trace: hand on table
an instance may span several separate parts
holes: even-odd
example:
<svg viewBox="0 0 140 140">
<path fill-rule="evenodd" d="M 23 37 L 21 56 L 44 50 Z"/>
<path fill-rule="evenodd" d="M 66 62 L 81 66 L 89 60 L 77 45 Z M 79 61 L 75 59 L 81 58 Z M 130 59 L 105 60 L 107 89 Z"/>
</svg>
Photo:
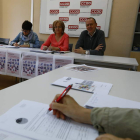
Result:
<svg viewBox="0 0 140 140">
<path fill-rule="evenodd" d="M 49 48 L 47 46 L 43 46 L 43 50 L 47 50 Z"/>
<path fill-rule="evenodd" d="M 103 48 L 102 44 L 100 44 L 94 49 L 98 51 L 102 49 Z"/>
<path fill-rule="evenodd" d="M 51 46 L 49 46 L 48 49 L 50 51 L 60 51 L 60 48 Z"/>
<path fill-rule="evenodd" d="M 78 48 L 80 49 L 75 49 L 74 52 L 76 53 L 85 54 L 86 50 L 82 50 L 84 49 L 81 47 Z"/>
</svg>

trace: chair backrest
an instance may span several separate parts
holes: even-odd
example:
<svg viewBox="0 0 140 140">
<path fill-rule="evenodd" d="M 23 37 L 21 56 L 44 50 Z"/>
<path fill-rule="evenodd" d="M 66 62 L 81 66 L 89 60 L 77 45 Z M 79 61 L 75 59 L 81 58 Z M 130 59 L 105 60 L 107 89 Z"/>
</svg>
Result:
<svg viewBox="0 0 140 140">
<path fill-rule="evenodd" d="M 8 45 L 10 40 L 11 39 L 4 38 L 0 38 L 0 44 L 3 44 Z"/>
<path fill-rule="evenodd" d="M 40 48 L 44 42 L 45 41 L 39 41 L 40 43 Z"/>
<path fill-rule="evenodd" d="M 72 53 L 73 44 L 69 44 L 69 51 L 71 51 Z"/>
</svg>

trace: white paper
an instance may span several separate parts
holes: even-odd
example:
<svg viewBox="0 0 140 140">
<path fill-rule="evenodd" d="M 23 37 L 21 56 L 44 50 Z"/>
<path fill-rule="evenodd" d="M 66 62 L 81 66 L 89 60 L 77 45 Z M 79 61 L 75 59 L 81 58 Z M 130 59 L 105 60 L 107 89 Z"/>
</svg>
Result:
<svg viewBox="0 0 140 140">
<path fill-rule="evenodd" d="M 7 63 L 6 74 L 9 75 L 17 77 L 21 77 L 21 52 L 19 51 L 11 50 L 7 50 Z"/>
<path fill-rule="evenodd" d="M 71 66 L 66 68 L 66 69 L 78 72 L 90 72 L 98 70 L 102 69 L 101 68 L 95 67 L 84 65 L 77 65 L 75 66 Z"/>
<path fill-rule="evenodd" d="M 17 46 L 19 47 L 8 45 L 4 46 L 7 48 L 17 48 L 17 49 L 21 47 Z"/>
<path fill-rule="evenodd" d="M 140 102 L 137 102 L 121 98 L 112 96 L 110 95 L 105 95 L 101 94 L 98 92 L 96 92 L 96 93 L 92 95 L 92 96 L 85 105 L 87 108 L 102 107 L 108 107 L 112 108 L 112 107 L 127 108 L 136 108 L 140 109 Z"/>
<path fill-rule="evenodd" d="M 99 82 L 95 81 L 89 81 L 81 79 L 69 77 L 64 77 L 62 78 L 57 80 L 53 83 L 51 84 L 56 85 L 66 87 L 69 85 L 73 84 L 72 88 L 75 89 L 83 91 L 88 92 L 94 93 L 96 91 L 97 93 L 97 91 L 102 93 L 103 94 L 108 94 L 112 87 L 112 84 L 108 83 Z"/>
<path fill-rule="evenodd" d="M 59 68 L 68 64 L 73 64 L 74 60 L 74 58 L 73 57 L 59 56 L 55 55 L 54 58 L 54 67 L 55 69 Z"/>
<path fill-rule="evenodd" d="M 30 52 L 43 53 L 51 53 L 52 51 L 45 50 L 47 51 L 38 49 L 33 49 L 31 50 L 30 51 Z"/>
<path fill-rule="evenodd" d="M 6 68 L 7 56 L 6 57 L 7 53 L 7 50 L 1 49 L 0 50 L 0 74 L 5 74 L 6 72 Z"/>
<path fill-rule="evenodd" d="M 31 139 L 20 136 L 18 136 L 18 135 L 7 132 L 0 130 L 0 140 L 31 140 Z"/>
<path fill-rule="evenodd" d="M 94 129 L 92 125 L 83 124 L 75 122 L 68 118 L 65 120 L 59 119 L 55 116 L 51 112 L 47 114 L 46 113 L 49 107 L 48 105 L 42 103 L 38 103 L 36 102 L 23 100 L 0 117 L 0 129 L 15 133 L 31 138 L 35 139 L 48 140 L 91 140 L 91 139 L 95 140 L 95 139 L 98 135 L 98 131 Z"/>
<path fill-rule="evenodd" d="M 34 77 L 37 76 L 37 66 L 38 60 L 37 62 L 37 57 L 36 53 L 24 52 L 22 54 L 22 70 L 21 74 L 22 78 L 24 78 L 29 79 Z"/>
<path fill-rule="evenodd" d="M 38 54 L 38 75 L 41 75 L 50 71 L 52 71 L 54 66 L 53 65 L 53 55 L 50 55 Z"/>
</svg>

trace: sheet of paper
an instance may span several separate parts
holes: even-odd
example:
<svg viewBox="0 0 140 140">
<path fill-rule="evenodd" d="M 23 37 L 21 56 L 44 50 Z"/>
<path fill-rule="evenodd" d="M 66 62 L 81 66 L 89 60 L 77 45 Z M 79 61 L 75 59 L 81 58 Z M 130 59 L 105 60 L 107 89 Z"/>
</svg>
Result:
<svg viewBox="0 0 140 140">
<path fill-rule="evenodd" d="M 99 70 L 102 68 L 95 67 L 84 65 L 77 65 L 75 66 L 67 67 L 66 69 L 78 72 L 89 72 Z"/>
<path fill-rule="evenodd" d="M 110 95 L 105 95 L 101 94 L 98 92 L 96 92 L 96 93 L 92 95 L 92 96 L 85 105 L 87 108 L 102 107 L 108 107 L 112 108 L 112 107 L 127 108 L 139 108 L 140 110 L 140 102 L 137 102 L 121 98 L 112 96 Z"/>
<path fill-rule="evenodd" d="M 25 53 L 22 53 L 22 70 L 21 74 L 22 78 L 26 78 L 29 79 L 34 77 L 37 76 L 37 63 L 38 65 L 37 57 L 36 53 L 27 52 L 23 52 Z"/>
<path fill-rule="evenodd" d="M 39 103 L 32 101 L 23 100 L 18 104 L 13 107 L 8 111 L 0 117 L 0 129 L 19 134 L 23 136 L 24 136 L 35 139 L 48 140 L 91 140 L 91 139 L 95 140 L 95 139 L 98 135 L 98 131 L 94 129 L 92 125 L 90 125 L 78 123 L 68 118 L 65 120 L 59 119 L 55 116 L 51 112 L 47 114 L 46 113 L 49 107 L 47 104 Z"/>
<path fill-rule="evenodd" d="M 51 53 L 53 51 L 50 51 L 46 50 L 46 51 L 38 49 L 34 49 L 30 50 L 30 52 L 43 53 Z"/>
<path fill-rule="evenodd" d="M 6 57 L 7 53 L 7 50 L 1 49 L 0 50 L 0 74 L 5 74 L 6 72 L 6 68 L 7 56 Z"/>
<path fill-rule="evenodd" d="M 6 48 L 17 48 L 17 49 L 21 47 L 17 47 L 9 45 L 5 45 Z"/>
<path fill-rule="evenodd" d="M 69 77 L 64 77 L 62 78 L 57 80 L 53 83 L 52 84 L 52 85 L 56 85 L 64 87 L 68 87 L 66 86 L 73 84 L 73 87 L 71 88 L 83 91 L 88 92 L 94 93 L 96 91 L 97 93 L 97 91 L 102 93 L 103 94 L 108 94 L 112 87 L 112 84 L 108 83 L 99 82 L 95 81 L 89 81 L 81 79 Z"/>
<path fill-rule="evenodd" d="M 38 75 L 41 75 L 48 72 L 53 70 L 54 65 L 53 64 L 53 55 L 50 55 L 38 54 Z"/>
<path fill-rule="evenodd" d="M 20 51 L 12 50 L 7 50 L 7 61 L 6 74 L 9 75 L 19 77 L 21 77 L 21 52 Z"/>
<path fill-rule="evenodd" d="M 21 136 L 7 132 L 0 130 L 0 140 L 31 140 L 31 139 Z M 33 139 L 32 138 L 32 140 L 33 140 Z"/>
<path fill-rule="evenodd" d="M 74 60 L 74 58 L 73 57 L 59 56 L 55 55 L 54 58 L 54 67 L 55 69 L 59 68 L 68 64 L 73 64 Z"/>
</svg>

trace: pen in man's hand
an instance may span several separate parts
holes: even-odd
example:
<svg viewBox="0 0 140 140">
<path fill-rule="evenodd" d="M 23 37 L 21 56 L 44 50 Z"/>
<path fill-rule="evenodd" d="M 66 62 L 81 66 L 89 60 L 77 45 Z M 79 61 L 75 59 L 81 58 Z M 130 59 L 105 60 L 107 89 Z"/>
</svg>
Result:
<svg viewBox="0 0 140 140">
<path fill-rule="evenodd" d="M 57 102 L 61 102 L 60 101 L 68 92 L 72 87 L 74 85 L 72 84 L 68 86 L 61 94 L 55 101 L 55 102 L 59 103 Z M 47 112 L 47 113 L 51 111 L 53 109 L 49 108 Z"/>
</svg>

